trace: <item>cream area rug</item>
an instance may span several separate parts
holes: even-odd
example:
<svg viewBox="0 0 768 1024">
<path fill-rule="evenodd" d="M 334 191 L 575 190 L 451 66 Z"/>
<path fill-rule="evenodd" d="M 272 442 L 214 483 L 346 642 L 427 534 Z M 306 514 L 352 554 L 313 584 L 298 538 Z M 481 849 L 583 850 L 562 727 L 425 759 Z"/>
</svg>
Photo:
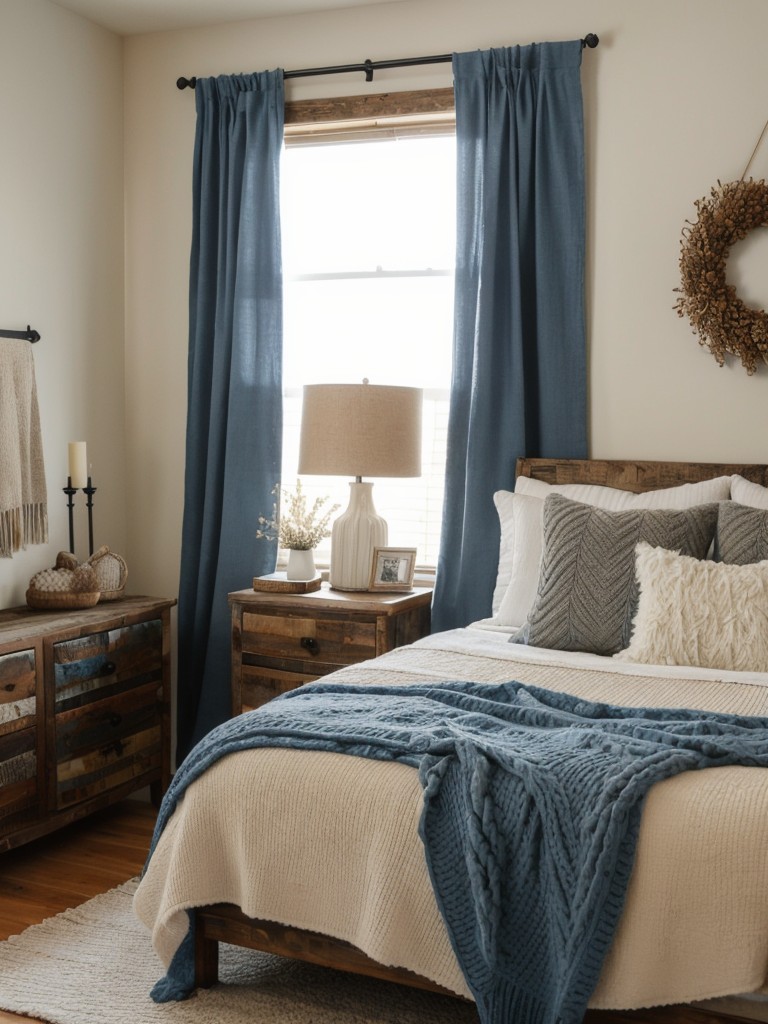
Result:
<svg viewBox="0 0 768 1024">
<path fill-rule="evenodd" d="M 132 880 L 103 895 L 34 926 L 0 944 L 0 1009 L 57 1024 L 257 1024 L 479 1024 L 475 1006 L 459 1000 L 222 944 L 220 952 L 220 984 L 183 1002 L 157 1005 L 149 998 L 149 990 L 164 970 L 152 948 L 148 932 L 132 912 L 132 898 L 138 880 Z M 768 1022 L 765 1007 L 746 1000 L 720 1000 L 700 1005 L 704 1008 Z"/>
<path fill-rule="evenodd" d="M 132 880 L 103 895 L 34 926 L 0 944 L 0 1009 L 58 1024 L 255 1024 L 478 1024 L 475 1006 L 464 1001 L 225 945 L 220 950 L 220 984 L 183 1002 L 157 1005 L 149 998 L 149 990 L 164 970 L 151 946 L 149 933 L 132 912 L 132 897 L 138 881 Z"/>
</svg>

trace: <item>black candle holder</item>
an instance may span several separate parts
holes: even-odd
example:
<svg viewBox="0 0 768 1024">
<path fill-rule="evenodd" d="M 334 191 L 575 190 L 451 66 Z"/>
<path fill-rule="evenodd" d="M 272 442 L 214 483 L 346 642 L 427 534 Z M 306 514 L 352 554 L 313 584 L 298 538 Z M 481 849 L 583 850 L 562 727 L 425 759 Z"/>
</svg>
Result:
<svg viewBox="0 0 768 1024">
<path fill-rule="evenodd" d="M 72 486 L 71 477 L 67 477 L 67 486 L 62 489 L 67 496 L 68 504 L 69 544 L 69 550 L 73 555 L 75 552 L 73 515 L 74 503 L 74 496 L 77 492 L 78 488 Z"/>
<path fill-rule="evenodd" d="M 88 511 L 89 556 L 93 555 L 94 550 L 93 535 L 93 496 L 98 488 L 92 485 L 92 478 L 88 475 L 87 486 L 82 489 L 86 495 L 86 504 Z"/>
</svg>

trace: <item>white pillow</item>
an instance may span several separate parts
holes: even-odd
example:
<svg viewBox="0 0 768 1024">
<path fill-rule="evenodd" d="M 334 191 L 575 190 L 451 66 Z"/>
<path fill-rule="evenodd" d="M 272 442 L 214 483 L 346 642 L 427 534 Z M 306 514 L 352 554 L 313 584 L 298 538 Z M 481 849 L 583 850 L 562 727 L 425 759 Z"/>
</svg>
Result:
<svg viewBox="0 0 768 1024">
<path fill-rule="evenodd" d="M 524 493 L 544 499 L 549 493 L 559 493 L 574 500 L 609 510 L 620 510 L 630 508 L 671 509 L 686 509 L 696 505 L 727 500 L 731 494 L 732 476 L 723 476 L 704 481 L 638 493 L 607 486 L 584 484 L 553 485 L 529 477 L 521 476 L 516 480 L 515 493 Z"/>
<path fill-rule="evenodd" d="M 510 562 L 509 581 L 493 620 L 498 625 L 519 627 L 524 624 L 536 596 L 543 545 L 543 524 L 542 519 L 544 503 L 541 499 L 525 494 L 508 495 L 513 500 L 509 504 L 512 514 L 512 528 L 507 531 L 514 541 Z"/>
<path fill-rule="evenodd" d="M 736 565 L 696 559 L 641 542 L 636 547 L 636 571 L 640 592 L 630 645 L 614 656 L 620 660 L 650 664 L 685 665 L 727 670 L 768 672 L 768 560 L 746 565 Z"/>
<path fill-rule="evenodd" d="M 738 503 L 756 508 L 768 509 L 768 488 L 747 480 L 739 475 L 731 477 L 731 498 Z"/>
<path fill-rule="evenodd" d="M 514 494 L 501 490 L 494 495 L 501 525 L 500 554 L 496 586 L 493 597 L 492 610 L 494 624 L 507 627 L 523 626 L 536 593 L 543 540 L 542 511 L 544 498 L 551 493 L 560 493 L 574 500 L 609 510 L 639 508 L 683 509 L 727 499 L 730 493 L 731 477 L 723 476 L 698 483 L 637 493 L 607 486 L 580 484 L 552 485 L 527 477 L 517 477 Z M 516 503 L 519 497 L 524 497 L 524 502 Z M 525 540 L 518 541 L 518 535 Z"/>
<path fill-rule="evenodd" d="M 514 495 L 508 491 L 501 490 L 496 492 L 493 497 L 500 523 L 500 544 L 497 577 L 492 600 L 492 610 L 493 616 L 498 612 L 502 599 L 511 579 L 512 565 L 514 549 L 514 528 L 513 511 Z"/>
</svg>

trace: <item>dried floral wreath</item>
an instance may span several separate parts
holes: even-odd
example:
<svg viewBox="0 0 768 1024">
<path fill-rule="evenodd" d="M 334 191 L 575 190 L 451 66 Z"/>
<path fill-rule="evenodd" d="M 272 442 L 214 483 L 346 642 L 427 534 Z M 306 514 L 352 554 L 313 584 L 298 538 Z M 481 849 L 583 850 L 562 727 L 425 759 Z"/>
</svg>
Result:
<svg viewBox="0 0 768 1024">
<path fill-rule="evenodd" d="M 755 228 L 768 225 L 768 186 L 764 181 L 742 180 L 712 188 L 711 195 L 696 201 L 698 221 L 683 229 L 680 261 L 681 287 L 674 290 L 681 294 L 674 307 L 680 317 L 687 316 L 702 345 L 708 348 L 720 366 L 724 366 L 726 353 L 738 356 L 749 375 L 755 373 L 760 358 L 768 363 L 768 313 L 747 306 L 737 295 L 735 287 L 726 283 L 725 266 L 731 246 L 744 238 Z"/>
</svg>

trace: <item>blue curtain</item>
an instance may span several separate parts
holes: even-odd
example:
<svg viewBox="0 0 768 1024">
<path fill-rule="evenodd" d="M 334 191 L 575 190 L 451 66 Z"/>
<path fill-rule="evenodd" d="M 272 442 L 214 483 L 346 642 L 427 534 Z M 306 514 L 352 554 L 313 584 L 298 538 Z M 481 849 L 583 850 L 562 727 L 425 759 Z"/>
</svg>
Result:
<svg viewBox="0 0 768 1024">
<path fill-rule="evenodd" d="M 282 437 L 282 278 L 279 210 L 279 162 L 283 138 L 284 102 L 282 70 L 248 75 L 198 79 L 196 87 L 197 120 L 193 177 L 193 229 L 190 272 L 188 398 L 184 508 L 178 622 L 178 761 L 211 728 L 230 716 L 230 618 L 227 593 L 250 586 L 252 577 L 275 570 L 276 545 L 256 538 L 258 514 L 271 514 L 274 499 L 270 491 L 280 479 Z"/>
<path fill-rule="evenodd" d="M 580 76 L 581 42 L 577 40 L 458 54 L 453 57 L 457 143 L 457 249 L 453 365 L 448 432 L 445 498 L 432 621 L 434 631 L 457 627 L 490 615 L 498 560 L 499 524 L 493 501 L 494 490 L 513 488 L 516 457 L 585 457 L 587 452 L 586 353 L 584 302 L 584 180 L 583 119 Z"/>
</svg>

